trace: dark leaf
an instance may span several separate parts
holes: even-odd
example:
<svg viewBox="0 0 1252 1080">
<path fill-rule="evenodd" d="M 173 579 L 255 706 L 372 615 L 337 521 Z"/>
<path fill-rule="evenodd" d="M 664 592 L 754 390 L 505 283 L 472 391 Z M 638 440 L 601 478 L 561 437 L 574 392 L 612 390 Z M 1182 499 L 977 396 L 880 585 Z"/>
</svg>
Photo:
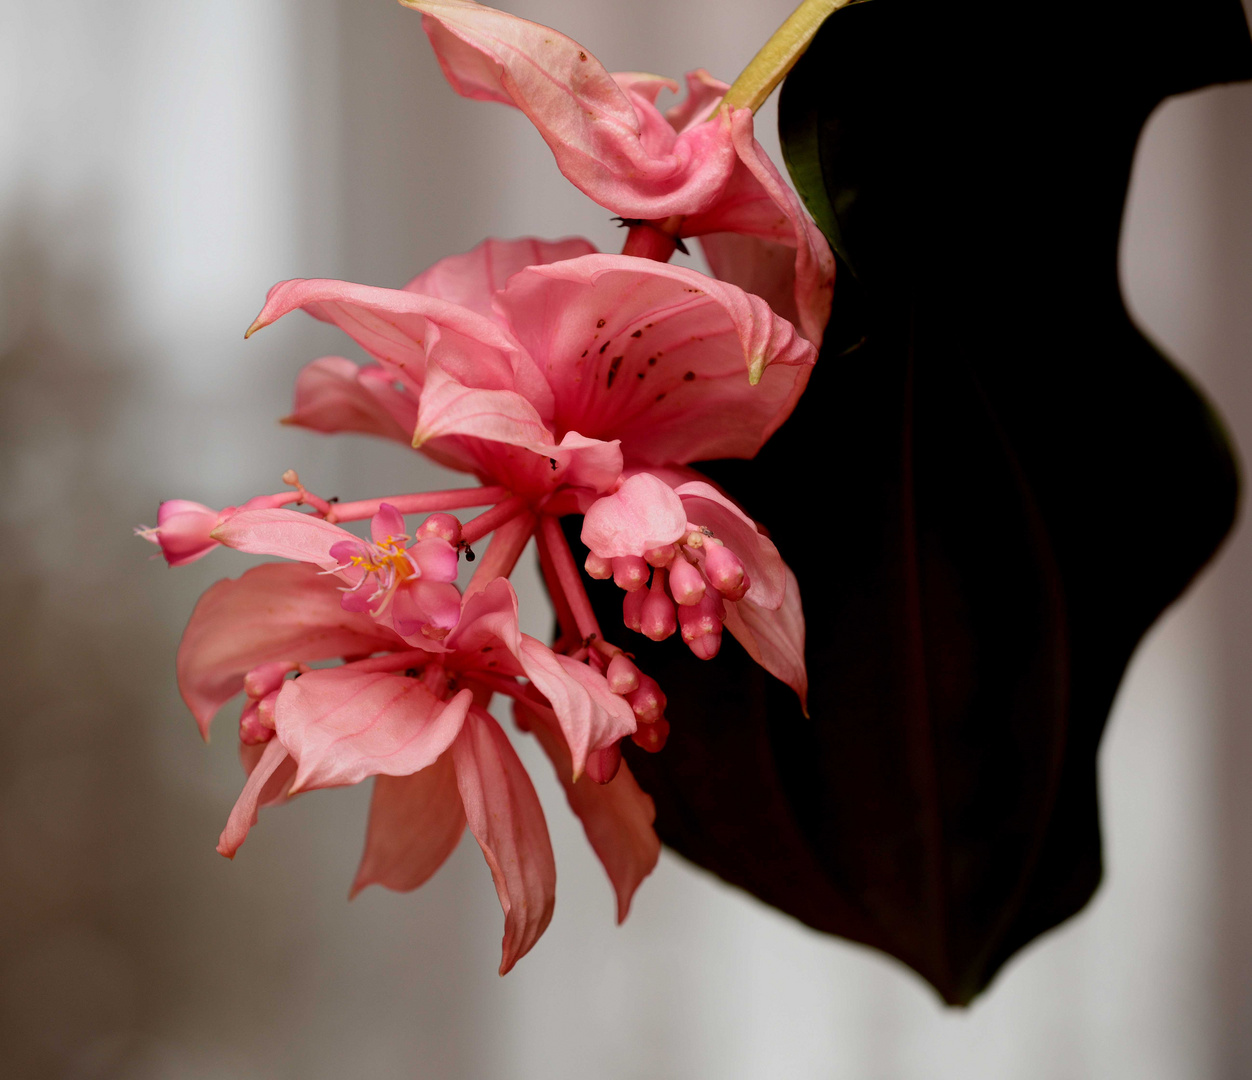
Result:
<svg viewBox="0 0 1252 1080">
<path fill-rule="evenodd" d="M 1116 266 L 1119 227 L 1136 138 L 1150 110 L 1167 95 L 1252 74 L 1252 50 L 1238 0 L 1200 0 L 1190 5 L 1108 3 L 1056 10 L 981 1 L 958 5 L 871 0 L 834 14 L 785 85 L 779 115 L 789 164 L 841 258 L 830 339 L 800 409 L 754 462 L 715 463 L 707 470 L 769 529 L 800 579 L 808 623 L 811 719 L 803 717 L 792 692 L 761 672 L 729 641 L 716 661 L 697 662 L 676 644 L 628 644 L 670 695 L 671 741 L 660 755 L 631 754 L 631 768 L 657 801 L 662 839 L 689 858 L 815 927 L 876 946 L 915 968 L 951 1003 L 969 1002 L 1018 948 L 1083 907 L 1102 875 L 1095 763 L 1102 727 L 1131 653 L 1149 626 L 1213 554 L 1233 522 L 1238 494 L 1235 460 L 1220 423 L 1194 386 L 1134 328 L 1120 300 Z M 593 582 L 596 603 L 616 609 L 619 595 Z"/>
</svg>

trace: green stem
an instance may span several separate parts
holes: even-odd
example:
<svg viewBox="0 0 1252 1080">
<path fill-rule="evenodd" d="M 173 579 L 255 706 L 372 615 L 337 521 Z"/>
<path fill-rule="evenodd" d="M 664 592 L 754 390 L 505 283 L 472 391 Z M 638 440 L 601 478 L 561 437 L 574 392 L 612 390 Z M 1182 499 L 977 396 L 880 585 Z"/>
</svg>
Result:
<svg viewBox="0 0 1252 1080">
<path fill-rule="evenodd" d="M 761 106 L 798 60 L 824 21 L 831 13 L 848 4 L 851 0 L 804 0 L 763 46 L 731 86 L 723 101 L 723 107 L 749 108 L 754 112 Z"/>
</svg>

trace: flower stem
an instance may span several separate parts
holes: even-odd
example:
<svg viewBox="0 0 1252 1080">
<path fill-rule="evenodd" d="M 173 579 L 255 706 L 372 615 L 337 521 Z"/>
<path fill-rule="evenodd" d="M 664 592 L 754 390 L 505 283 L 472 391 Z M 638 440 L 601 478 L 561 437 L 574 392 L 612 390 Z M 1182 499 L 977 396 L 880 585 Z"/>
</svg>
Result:
<svg viewBox="0 0 1252 1080">
<path fill-rule="evenodd" d="M 603 637 L 588 598 L 571 551 L 563 533 L 558 519 L 549 515 L 541 517 L 540 535 L 547 549 L 559 587 L 565 598 L 573 615 L 580 635 L 585 639 L 593 639 Z"/>
<path fill-rule="evenodd" d="M 465 523 L 462 527 L 462 539 L 464 543 L 471 544 L 528 509 L 526 500 L 519 496 L 511 496 L 490 509 Z"/>
<path fill-rule="evenodd" d="M 723 100 L 723 107 L 749 108 L 754 112 L 761 106 L 798 60 L 825 19 L 836 10 L 848 4 L 851 0 L 804 0 L 763 46 L 731 86 Z"/>
<path fill-rule="evenodd" d="M 465 599 L 482 590 L 491 582 L 500 577 L 508 578 L 535 529 L 536 521 L 534 513 L 524 511 L 497 526 L 485 553 L 479 562 L 464 592 Z"/>
<path fill-rule="evenodd" d="M 359 520 L 371 517 L 376 514 L 381 503 L 385 502 L 394 506 L 402 514 L 426 513 L 480 506 L 491 506 L 508 498 L 510 493 L 506 488 L 499 486 L 485 486 L 472 488 L 390 496 L 345 503 L 333 504 L 327 519 L 333 522 Z"/>
</svg>

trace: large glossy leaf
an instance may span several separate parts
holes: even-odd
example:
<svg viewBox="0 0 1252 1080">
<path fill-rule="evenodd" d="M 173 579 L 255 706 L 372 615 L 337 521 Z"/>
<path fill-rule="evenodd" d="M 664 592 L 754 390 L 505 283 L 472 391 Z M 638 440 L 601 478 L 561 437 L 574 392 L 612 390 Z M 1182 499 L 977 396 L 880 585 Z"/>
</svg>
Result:
<svg viewBox="0 0 1252 1080">
<path fill-rule="evenodd" d="M 800 409 L 753 463 L 717 463 L 709 471 L 768 528 L 801 582 L 809 630 L 810 714 L 729 642 L 711 663 L 636 639 L 631 646 L 670 694 L 671 741 L 660 755 L 630 754 L 639 783 L 656 799 L 662 839 L 689 858 L 815 927 L 879 947 L 918 970 L 951 1003 L 969 1002 L 1020 946 L 1082 908 L 1102 875 L 1095 760 L 1108 709 L 1136 642 L 1217 549 L 1236 513 L 1237 467 L 1220 423 L 1194 386 L 1132 325 L 1119 296 L 1116 263 L 1119 226 L 1135 142 L 1147 114 L 1166 95 L 1252 74 L 1252 49 L 1238 0 L 1199 0 L 1189 5 L 1113 2 L 1054 10 L 976 0 L 959 5 L 870 0 L 835 13 L 784 86 L 779 118 L 792 171 L 841 256 L 831 335 Z M 616 606 L 612 589 L 592 583 L 597 604 Z"/>
</svg>

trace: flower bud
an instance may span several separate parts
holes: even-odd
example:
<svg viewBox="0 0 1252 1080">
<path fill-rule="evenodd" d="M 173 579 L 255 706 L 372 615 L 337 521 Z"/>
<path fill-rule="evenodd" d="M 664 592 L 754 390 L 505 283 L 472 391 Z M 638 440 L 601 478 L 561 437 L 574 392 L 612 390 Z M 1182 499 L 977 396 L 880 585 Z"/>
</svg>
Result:
<svg viewBox="0 0 1252 1080">
<path fill-rule="evenodd" d="M 670 729 L 668 721 L 662 716 L 652 723 L 640 726 L 631 736 L 632 741 L 643 750 L 650 753 L 656 753 L 663 748 L 667 740 Z"/>
<path fill-rule="evenodd" d="M 239 729 L 239 739 L 245 745 L 258 745 L 268 742 L 275 734 L 274 730 L 261 722 L 259 715 L 259 703 L 253 699 L 249 699 L 240 716 Z"/>
<path fill-rule="evenodd" d="M 623 600 L 623 622 L 626 627 L 636 632 L 641 632 L 642 618 L 642 608 L 648 594 L 646 590 L 642 589 L 626 593 Z"/>
<path fill-rule="evenodd" d="M 627 703 L 631 705 L 639 724 L 652 724 L 663 716 L 667 703 L 667 699 L 657 682 L 650 677 L 641 673 L 639 677 L 640 683 L 638 688 L 626 696 Z"/>
<path fill-rule="evenodd" d="M 687 606 L 697 604 L 704 596 L 706 589 L 706 583 L 699 569 L 684 558 L 677 558 L 669 571 L 669 583 L 672 595 L 679 605 Z"/>
<path fill-rule="evenodd" d="M 295 662 L 274 661 L 259 665 L 248 672 L 244 679 L 244 689 L 249 698 L 259 700 L 274 691 L 280 689 L 286 675 L 300 666 Z"/>
<path fill-rule="evenodd" d="M 741 600 L 747 590 L 749 583 L 742 560 L 723 544 L 707 543 L 705 547 L 704 573 L 710 584 L 729 600 Z"/>
<path fill-rule="evenodd" d="M 461 522 L 453 515 L 441 512 L 431 514 L 415 529 L 414 540 L 419 541 L 426 539 L 437 538 L 442 539 L 455 548 L 461 541 Z"/>
<path fill-rule="evenodd" d="M 606 672 L 606 677 L 610 690 L 616 695 L 625 695 L 632 692 L 638 688 L 640 679 L 640 672 L 633 662 L 622 653 L 618 653 L 610 660 Z"/>
<path fill-rule="evenodd" d="M 612 560 L 614 582 L 621 588 L 628 591 L 634 591 L 643 588 L 647 583 L 650 569 L 645 561 L 637 556 L 622 556 L 616 557 Z"/>
<path fill-rule="evenodd" d="M 593 751 L 587 755 L 585 774 L 594 782 L 600 784 L 606 784 L 613 780 L 621 765 L 622 757 L 619 740 L 610 746 Z"/>
<path fill-rule="evenodd" d="M 613 566 L 611 561 L 603 558 L 593 552 L 589 552 L 584 564 L 584 568 L 589 576 L 594 579 L 605 580 L 613 576 Z"/>
<path fill-rule="evenodd" d="M 716 593 L 708 594 L 696 605 L 680 607 L 677 611 L 683 639 L 699 659 L 711 659 L 719 651 L 722 632 L 721 603 Z"/>
<path fill-rule="evenodd" d="M 674 634 L 677 628 L 677 621 L 673 603 L 665 589 L 665 571 L 659 569 L 654 572 L 652 585 L 648 591 L 641 609 L 641 621 L 640 632 L 653 641 L 661 641 Z"/>
</svg>

